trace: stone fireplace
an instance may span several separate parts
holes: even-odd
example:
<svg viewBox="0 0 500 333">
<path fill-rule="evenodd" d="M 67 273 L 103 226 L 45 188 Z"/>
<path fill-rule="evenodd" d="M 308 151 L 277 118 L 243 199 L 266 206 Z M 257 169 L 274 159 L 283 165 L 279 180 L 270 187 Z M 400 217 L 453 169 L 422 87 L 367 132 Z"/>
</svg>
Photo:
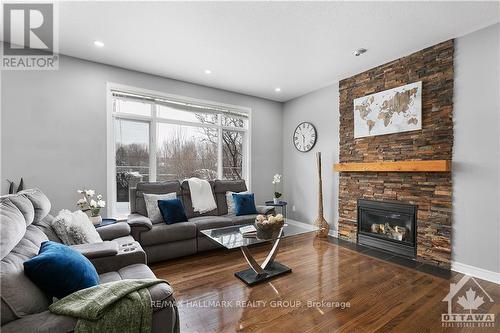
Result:
<svg viewBox="0 0 500 333">
<path fill-rule="evenodd" d="M 452 39 L 343 80 L 339 84 L 340 113 L 339 146 L 339 163 L 368 163 L 422 161 L 451 161 L 453 142 L 453 88 L 454 76 L 453 65 L 454 43 Z M 416 247 L 413 253 L 416 260 L 445 268 L 450 268 L 451 254 L 452 210 L 452 178 L 451 169 L 435 172 L 428 170 L 396 172 L 392 170 L 381 169 L 366 171 L 339 171 L 339 237 L 352 242 L 364 242 L 368 226 L 358 225 L 358 199 L 388 202 L 397 202 L 412 205 L 415 211 L 415 229 L 406 238 Z M 422 130 L 390 134 L 354 139 L 354 126 L 353 99 L 418 81 L 422 81 Z M 383 231 L 376 231 L 385 234 L 385 222 Z M 389 243 L 396 244 L 393 239 Z"/>
<path fill-rule="evenodd" d="M 416 224 L 417 206 L 398 202 L 390 202 L 359 199 L 357 206 L 357 235 L 359 244 L 366 245 L 394 253 L 400 255 L 412 258 L 416 258 Z"/>
</svg>

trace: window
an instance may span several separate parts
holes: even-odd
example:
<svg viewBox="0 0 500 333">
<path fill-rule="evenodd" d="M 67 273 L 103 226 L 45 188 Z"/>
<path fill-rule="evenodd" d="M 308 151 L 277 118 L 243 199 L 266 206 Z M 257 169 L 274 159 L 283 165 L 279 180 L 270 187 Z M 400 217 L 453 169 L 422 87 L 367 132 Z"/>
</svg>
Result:
<svg viewBox="0 0 500 333">
<path fill-rule="evenodd" d="M 212 180 L 218 178 L 218 170 L 217 166 L 218 132 L 216 128 L 191 126 L 165 123 L 159 123 L 157 133 L 157 151 L 156 155 L 157 171 L 157 175 L 156 180 L 180 180 L 191 177 L 197 177 L 203 179 Z"/>
<path fill-rule="evenodd" d="M 223 156 L 222 160 L 223 168 L 223 179 L 240 179 L 245 178 L 242 176 L 243 170 L 243 136 L 242 132 L 226 130 L 222 130 L 223 152 Z"/>
<path fill-rule="evenodd" d="M 201 102 L 179 98 L 163 97 L 155 94 L 131 92 L 127 89 L 110 89 L 112 132 L 108 159 L 113 169 L 113 175 L 108 174 L 109 181 L 108 190 L 109 214 L 120 217 L 129 214 L 129 188 L 135 187 L 138 182 L 148 181 L 182 180 L 191 176 L 209 180 L 218 179 L 248 179 L 249 158 L 248 153 L 249 110 L 245 109 Z"/>
<path fill-rule="evenodd" d="M 129 200 L 128 189 L 141 181 L 149 181 L 149 124 L 146 122 L 115 118 L 115 154 L 116 176 L 116 204 L 115 208 L 117 213 L 125 213 L 129 211 Z"/>
</svg>

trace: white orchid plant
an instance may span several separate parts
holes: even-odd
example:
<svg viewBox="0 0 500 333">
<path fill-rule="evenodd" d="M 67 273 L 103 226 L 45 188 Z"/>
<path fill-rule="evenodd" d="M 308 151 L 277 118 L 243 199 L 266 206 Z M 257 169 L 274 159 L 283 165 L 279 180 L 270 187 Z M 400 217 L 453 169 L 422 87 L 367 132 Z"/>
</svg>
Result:
<svg viewBox="0 0 500 333">
<path fill-rule="evenodd" d="M 94 199 L 95 191 L 90 189 L 85 190 L 78 190 L 77 192 L 82 195 L 82 198 L 78 200 L 76 204 L 81 210 L 85 212 L 90 211 L 90 215 L 93 217 L 100 216 L 100 210 L 105 207 L 106 203 L 102 198 L 101 194 L 96 195 L 96 199 Z"/>
<path fill-rule="evenodd" d="M 273 176 L 273 180 L 272 183 L 274 187 L 274 198 L 280 198 L 282 195 L 282 193 L 278 192 L 277 189 L 277 183 L 278 185 L 281 181 L 281 179 L 282 175 L 278 174 L 276 174 Z"/>
</svg>

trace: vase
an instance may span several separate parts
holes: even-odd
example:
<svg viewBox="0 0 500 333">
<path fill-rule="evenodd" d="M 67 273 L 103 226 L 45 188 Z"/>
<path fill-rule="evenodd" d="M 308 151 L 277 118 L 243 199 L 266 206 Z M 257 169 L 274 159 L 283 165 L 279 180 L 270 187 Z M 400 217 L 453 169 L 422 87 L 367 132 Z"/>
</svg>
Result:
<svg viewBox="0 0 500 333">
<path fill-rule="evenodd" d="M 328 237 L 329 233 L 329 225 L 325 219 L 323 215 L 323 197 L 322 184 L 321 161 L 321 152 L 317 152 L 316 157 L 317 155 L 317 163 L 319 184 L 318 193 L 318 216 L 314 224 L 318 228 L 316 233 L 319 238 L 324 238 Z"/>
<path fill-rule="evenodd" d="M 90 219 L 93 225 L 97 225 L 101 224 L 102 220 L 102 217 L 99 215 L 95 216 L 91 216 Z"/>
<path fill-rule="evenodd" d="M 280 203 L 280 199 L 278 198 L 273 198 L 273 203 L 275 204 L 279 204 Z"/>
</svg>

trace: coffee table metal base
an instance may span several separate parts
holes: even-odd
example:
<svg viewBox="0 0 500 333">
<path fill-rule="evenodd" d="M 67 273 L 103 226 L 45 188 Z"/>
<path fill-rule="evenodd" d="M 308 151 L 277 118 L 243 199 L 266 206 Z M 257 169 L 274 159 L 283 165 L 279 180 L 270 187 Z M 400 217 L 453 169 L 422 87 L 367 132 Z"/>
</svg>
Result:
<svg viewBox="0 0 500 333">
<path fill-rule="evenodd" d="M 280 244 L 281 237 L 283 233 L 283 229 L 281 229 L 277 239 L 273 241 L 272 247 L 266 258 L 262 264 L 259 265 L 246 246 L 240 246 L 243 255 L 250 267 L 249 269 L 235 273 L 236 276 L 250 286 L 270 279 L 279 275 L 291 272 L 290 268 L 279 263 L 274 260 L 278 252 Z"/>
<path fill-rule="evenodd" d="M 275 261 L 274 261 L 269 265 L 267 266 L 263 273 L 257 274 L 255 270 L 251 268 L 241 271 L 235 273 L 235 276 L 240 279 L 248 285 L 251 286 L 270 279 L 279 275 L 290 273 L 292 270 L 288 267 Z"/>
</svg>

